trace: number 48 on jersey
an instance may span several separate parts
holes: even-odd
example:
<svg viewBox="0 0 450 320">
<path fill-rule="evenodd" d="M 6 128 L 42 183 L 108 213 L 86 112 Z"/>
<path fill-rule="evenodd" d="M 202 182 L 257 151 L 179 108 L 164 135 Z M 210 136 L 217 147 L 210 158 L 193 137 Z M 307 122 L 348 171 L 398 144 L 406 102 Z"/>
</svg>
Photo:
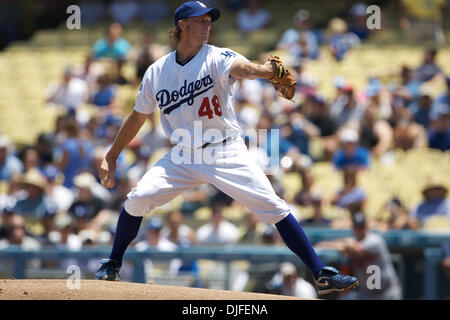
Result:
<svg viewBox="0 0 450 320">
<path fill-rule="evenodd" d="M 210 102 L 209 97 L 205 97 L 203 100 L 198 112 L 199 117 L 201 117 L 208 116 L 209 120 L 213 118 L 213 113 L 217 115 L 218 116 L 222 116 L 222 113 L 218 98 L 215 94 L 211 100 L 212 106 L 213 104 L 213 109 L 211 109 L 211 105 Z"/>
</svg>

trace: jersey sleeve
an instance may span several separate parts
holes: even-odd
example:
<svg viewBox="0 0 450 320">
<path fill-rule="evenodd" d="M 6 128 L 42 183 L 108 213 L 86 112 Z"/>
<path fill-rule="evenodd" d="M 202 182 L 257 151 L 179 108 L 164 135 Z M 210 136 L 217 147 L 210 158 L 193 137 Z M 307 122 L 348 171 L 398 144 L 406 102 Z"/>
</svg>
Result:
<svg viewBox="0 0 450 320">
<path fill-rule="evenodd" d="M 150 73 L 150 69 L 148 69 L 144 76 L 137 95 L 134 110 L 140 113 L 147 114 L 151 114 L 154 110 L 157 103 L 156 102 L 151 85 L 151 79 L 149 75 Z"/>
<path fill-rule="evenodd" d="M 231 85 L 233 84 L 235 79 L 230 76 L 231 67 L 236 60 L 239 59 L 243 60 L 247 62 L 251 62 L 247 58 L 237 53 L 230 49 L 226 48 L 217 48 L 214 52 L 214 59 L 217 70 L 220 83 L 224 86 Z"/>
</svg>

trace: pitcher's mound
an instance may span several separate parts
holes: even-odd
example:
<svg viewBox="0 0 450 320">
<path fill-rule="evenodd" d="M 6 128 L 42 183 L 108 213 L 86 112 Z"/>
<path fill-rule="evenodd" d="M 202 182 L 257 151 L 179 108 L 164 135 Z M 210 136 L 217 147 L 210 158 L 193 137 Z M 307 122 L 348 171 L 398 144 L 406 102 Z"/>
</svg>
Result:
<svg viewBox="0 0 450 320">
<path fill-rule="evenodd" d="M 224 290 L 203 289 L 151 284 L 143 284 L 115 281 L 115 282 L 92 280 L 80 280 L 80 289 L 69 289 L 67 285 L 67 280 L 31 279 L 32 280 L 12 280 L 2 279 L 0 282 L 0 300 L 21 300 L 26 299 L 49 300 L 274 300 L 297 299 L 293 297 L 265 294 L 226 291 Z"/>
</svg>

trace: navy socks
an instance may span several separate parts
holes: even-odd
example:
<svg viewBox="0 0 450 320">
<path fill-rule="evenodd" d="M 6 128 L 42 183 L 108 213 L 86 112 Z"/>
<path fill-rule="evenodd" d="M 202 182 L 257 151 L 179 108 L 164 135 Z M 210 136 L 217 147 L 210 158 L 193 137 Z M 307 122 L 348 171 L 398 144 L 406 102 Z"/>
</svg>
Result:
<svg viewBox="0 0 450 320">
<path fill-rule="evenodd" d="M 292 214 L 289 215 L 275 225 L 282 238 L 290 250 L 292 250 L 308 267 L 316 278 L 324 265 L 316 254 L 309 240 L 299 224 Z M 133 240 L 137 236 L 143 217 L 138 217 L 132 216 L 123 209 L 122 208 L 117 225 L 116 233 L 110 258 L 117 260 L 121 265 L 122 263 L 123 256 L 128 246 Z"/>
<path fill-rule="evenodd" d="M 130 243 L 135 239 L 138 233 L 143 217 L 136 217 L 129 214 L 123 208 L 120 214 L 117 225 L 115 237 L 111 254 L 109 259 L 114 259 L 118 261 L 121 266 L 122 261 L 125 251 Z"/>
<path fill-rule="evenodd" d="M 302 261 L 306 264 L 313 274 L 315 278 L 317 278 L 321 269 L 325 266 L 324 265 L 315 252 L 309 240 L 298 222 L 291 213 L 286 218 L 275 224 L 276 228 L 289 249 L 302 259 Z"/>
</svg>

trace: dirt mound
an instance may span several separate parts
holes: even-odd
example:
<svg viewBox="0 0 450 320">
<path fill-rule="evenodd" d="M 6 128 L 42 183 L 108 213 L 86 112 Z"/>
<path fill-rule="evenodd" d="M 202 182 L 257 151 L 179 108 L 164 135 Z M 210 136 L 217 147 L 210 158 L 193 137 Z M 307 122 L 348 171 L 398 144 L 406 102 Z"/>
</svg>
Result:
<svg viewBox="0 0 450 320">
<path fill-rule="evenodd" d="M 80 289 L 69 289 L 67 285 L 67 280 L 31 279 L 27 280 L 14 280 L 2 279 L 0 282 L 0 300 L 97 300 L 276 300 L 297 299 L 292 297 L 275 295 L 250 293 L 236 292 L 221 290 L 191 288 L 150 284 L 142 284 L 117 281 L 113 282 L 93 280 L 80 280 Z"/>
</svg>

